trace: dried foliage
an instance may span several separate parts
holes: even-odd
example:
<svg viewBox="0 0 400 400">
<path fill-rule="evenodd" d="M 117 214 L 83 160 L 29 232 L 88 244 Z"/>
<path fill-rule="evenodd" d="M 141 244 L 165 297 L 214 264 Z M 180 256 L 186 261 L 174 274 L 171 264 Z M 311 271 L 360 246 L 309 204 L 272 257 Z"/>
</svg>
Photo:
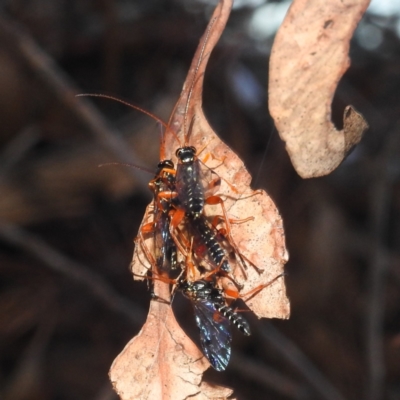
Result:
<svg viewBox="0 0 400 400">
<path fill-rule="evenodd" d="M 326 175 L 335 169 L 361 139 L 368 126 L 363 117 L 350 106 L 345 109 L 343 119 L 343 130 L 338 131 L 331 121 L 331 104 L 339 81 L 349 66 L 349 45 L 355 29 L 371 0 L 356 0 L 343 2 L 318 0 L 294 0 L 275 38 L 270 61 L 269 88 L 269 109 L 281 137 L 286 143 L 286 147 L 296 171 L 304 178 L 316 177 Z"/>
<path fill-rule="evenodd" d="M 207 363 L 196 346 L 187 336 L 176 321 L 171 308 L 169 304 L 158 301 L 152 301 L 147 319 L 143 327 L 137 336 L 130 341 L 120 355 L 115 360 L 110 371 L 110 377 L 117 392 L 121 399 L 125 400 L 142 399 L 184 399 L 195 395 L 201 392 L 202 374 L 207 367 Z M 162 298 L 169 298 L 169 286 L 155 281 L 157 293 Z M 216 388 L 214 394 L 218 393 L 221 398 L 220 389 Z"/>
<path fill-rule="evenodd" d="M 159 159 L 159 130 L 153 120 L 121 105 L 97 99 L 76 99 L 75 93 L 105 92 L 133 102 L 168 120 L 210 13 L 204 2 L 195 0 L 115 2 L 44 0 L 12 1 L 4 2 L 0 22 L 0 192 L 0 383 L 2 400 L 118 400 L 107 373 L 114 358 L 141 329 L 148 313 L 149 293 L 146 282 L 133 282 L 129 269 L 135 237 L 151 195 L 146 185 L 153 175 L 124 167 L 96 168 L 102 162 L 131 162 L 153 170 Z M 198 378 L 183 388 L 195 398 L 213 398 L 216 388 L 219 396 L 225 399 L 232 389 L 237 399 L 385 399 L 400 399 L 400 234 L 399 114 L 400 40 L 396 30 L 400 17 L 379 15 L 379 1 L 362 19 L 350 46 L 351 64 L 337 86 L 329 119 L 339 128 L 347 105 L 351 104 L 367 118 L 370 128 L 352 153 L 333 173 L 318 179 L 300 180 L 266 110 L 266 97 L 268 54 L 273 37 L 253 37 L 252 18 L 262 16 L 265 26 L 273 26 L 276 3 L 238 2 L 207 66 L 203 97 L 204 113 L 220 137 L 242 158 L 254 178 L 253 187 L 267 188 L 285 221 L 285 236 L 290 254 L 285 279 L 293 312 L 290 320 L 257 320 L 251 311 L 245 314 L 253 333 L 248 339 L 239 334 L 233 338 L 232 359 L 223 374 L 209 368 L 201 378 L 200 370 L 207 367 L 204 357 L 183 335 L 182 329 L 196 344 L 199 337 L 190 304 L 178 292 L 172 305 L 150 304 L 155 329 L 141 333 L 163 338 L 161 326 L 169 328 L 183 345 L 172 354 L 190 362 Z M 228 199 L 231 215 L 248 213 L 234 211 L 242 202 Z M 133 376 L 136 367 L 126 363 L 120 373 Z M 325 89 L 322 83 L 318 88 L 310 81 L 314 96 Z M 313 26 L 316 13 L 303 23 L 304 28 Z M 239 225 L 233 225 L 233 236 L 242 239 Z M 209 157 L 207 164 L 217 168 L 221 161 Z M 164 329 L 164 347 L 168 348 L 168 330 Z M 245 242 L 246 255 L 257 257 L 249 247 Z M 206 206 L 209 215 L 221 210 Z M 294 53 L 289 58 L 301 69 Z M 331 108 L 327 93 L 322 103 Z M 201 160 L 209 152 L 207 147 L 199 156 Z M 329 68 L 329 61 L 321 66 L 321 72 Z M 221 191 L 231 190 L 223 181 Z M 320 12 L 330 8 L 327 0 Z M 348 10 L 351 19 L 356 6 Z M 165 311 L 166 322 L 158 317 Z M 346 21 L 346 14 L 335 25 Z"/>
<path fill-rule="evenodd" d="M 176 134 L 167 131 L 162 155 L 176 162 L 175 150 L 185 142 L 187 133 L 187 121 L 194 119 L 189 144 L 210 154 L 210 160 L 205 163 L 223 179 L 219 193 L 224 199 L 224 203 L 231 219 L 242 219 L 252 216 L 254 220 L 241 224 L 233 224 L 232 235 L 235 242 L 240 244 L 240 252 L 260 269 L 261 273 L 251 266 L 246 270 L 247 277 L 237 265 L 234 273 L 239 282 L 244 284 L 243 293 L 248 292 L 261 285 L 267 284 L 283 272 L 283 266 L 287 260 L 282 220 L 273 202 L 265 192 L 253 192 L 250 187 L 251 178 L 242 161 L 220 140 L 207 121 L 202 110 L 202 95 L 205 70 L 212 50 L 222 33 L 231 10 L 232 3 L 226 0 L 220 2 L 215 11 L 194 57 L 180 97 L 168 124 Z M 193 343 L 186 337 L 177 324 L 170 308 L 164 304 L 157 304 L 160 300 L 154 300 L 150 308 L 149 316 L 141 332 L 127 346 L 114 363 L 110 371 L 110 376 L 114 386 L 123 400 L 136 399 L 139 393 L 141 399 L 167 398 L 184 399 L 198 391 L 201 383 L 201 374 L 208 366 L 208 361 L 199 362 L 200 353 L 193 350 Z M 253 295 L 246 305 L 260 317 L 289 318 L 289 303 L 286 297 L 283 279 L 279 279 Z M 132 264 L 132 270 L 135 275 L 143 276 L 147 270 L 152 268 L 140 245 L 135 248 Z M 169 300 L 168 283 L 157 282 L 155 293 L 163 299 Z M 206 213 L 211 216 L 221 214 L 220 206 L 206 206 Z M 221 398 L 221 388 L 208 388 L 211 398 Z M 143 224 L 153 219 L 151 204 L 146 211 Z M 154 246 L 150 237 L 146 244 L 150 250 Z M 160 286 L 164 287 L 162 296 L 156 291 Z M 186 388 L 177 383 L 184 381 Z M 233 186 L 227 182 L 235 182 Z"/>
</svg>

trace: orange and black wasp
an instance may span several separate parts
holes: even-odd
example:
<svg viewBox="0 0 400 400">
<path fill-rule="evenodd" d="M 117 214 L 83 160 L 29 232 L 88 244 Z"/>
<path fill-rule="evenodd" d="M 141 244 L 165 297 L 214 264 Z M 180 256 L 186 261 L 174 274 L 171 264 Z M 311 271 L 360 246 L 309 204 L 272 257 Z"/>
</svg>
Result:
<svg viewBox="0 0 400 400">
<path fill-rule="evenodd" d="M 246 319 L 227 304 L 227 297 L 231 297 L 235 299 L 242 297 L 250 298 L 251 296 L 274 282 L 284 274 L 281 274 L 268 283 L 255 288 L 248 293 L 240 295 L 237 291 L 225 290 L 218 287 L 214 276 L 211 280 L 201 279 L 195 281 L 183 280 L 179 281 L 177 289 L 181 291 L 185 297 L 190 298 L 194 311 L 196 324 L 200 332 L 200 341 L 203 352 L 215 370 L 220 371 L 225 370 L 229 362 L 231 351 L 231 346 L 232 336 L 230 328 L 230 324 L 234 325 L 240 332 L 247 336 L 251 335 L 250 327 Z"/>
<path fill-rule="evenodd" d="M 181 275 L 176 279 L 170 279 L 164 276 L 154 274 L 148 279 L 157 279 L 170 284 L 175 285 L 176 290 L 180 291 L 184 296 L 190 300 L 194 310 L 195 321 L 200 333 L 200 342 L 203 353 L 207 358 L 214 369 L 218 371 L 222 371 L 226 369 L 230 359 L 231 351 L 232 335 L 230 325 L 234 326 L 242 333 L 246 336 L 250 336 L 251 332 L 249 324 L 246 319 L 242 316 L 229 305 L 226 301 L 241 298 L 250 299 L 253 295 L 274 282 L 284 274 L 278 276 L 266 284 L 261 285 L 244 294 L 240 294 L 237 290 L 228 289 L 219 287 L 217 279 L 219 275 L 216 269 L 200 279 L 193 279 L 196 274 L 195 266 L 192 260 L 192 242 L 185 262 L 185 273 Z"/>
<path fill-rule="evenodd" d="M 227 305 L 223 294 L 223 290 L 216 286 L 215 280 L 207 280 L 201 279 L 192 282 L 187 280 L 181 281 L 177 287 L 191 302 L 194 310 L 196 324 L 200 332 L 200 341 L 203 352 L 215 370 L 220 371 L 225 370 L 230 360 L 232 335 L 230 328 L 231 323 L 239 329 L 244 335 L 248 336 L 251 334 L 248 322 L 240 315 Z"/>
<path fill-rule="evenodd" d="M 163 160 L 158 164 L 156 174 L 154 179 L 150 181 L 149 186 L 153 193 L 153 221 L 142 226 L 139 231 L 139 235 L 142 246 L 148 259 L 155 266 L 157 273 L 167 273 L 178 268 L 177 247 L 175 242 L 170 233 L 170 223 L 171 213 L 173 209 L 172 204 L 172 197 L 175 192 L 175 175 L 174 165 L 171 160 Z M 143 235 L 146 233 L 153 233 L 154 259 L 145 243 Z"/>
<path fill-rule="evenodd" d="M 190 279 L 196 275 L 195 266 L 192 261 L 192 243 L 187 253 L 185 265 L 185 273 L 181 275 L 176 279 L 171 279 L 163 275 L 159 275 L 155 273 L 147 279 L 159 280 L 174 285 L 176 290 L 181 292 L 185 297 L 189 299 L 194 309 L 195 321 L 200 333 L 200 342 L 202 350 L 212 366 L 218 371 L 222 371 L 226 369 L 230 360 L 232 336 L 230 325 L 234 325 L 237 329 L 247 336 L 251 335 L 249 323 L 238 313 L 231 307 L 227 303 L 224 290 L 218 287 L 217 280 L 218 273 L 215 270 L 203 278 L 194 280 Z M 240 297 L 236 291 L 226 291 L 235 298 Z"/>
<path fill-rule="evenodd" d="M 149 187 L 153 194 L 153 216 L 152 221 L 141 225 L 137 240 L 141 245 L 146 257 L 159 273 L 178 269 L 177 254 L 178 247 L 183 256 L 187 255 L 185 247 L 181 242 L 185 241 L 182 235 L 177 234 L 178 228 L 182 221 L 185 229 L 189 234 L 196 237 L 196 245 L 205 248 L 211 262 L 224 274 L 230 275 L 231 279 L 236 283 L 231 275 L 231 269 L 225 252 L 218 237 L 218 232 L 208 221 L 203 211 L 204 205 L 204 190 L 201 176 L 205 175 L 195 154 L 191 160 L 187 160 L 183 155 L 193 151 L 194 147 L 183 147 L 176 151 L 181 153 L 185 163 L 179 162 L 176 170 L 173 161 L 165 158 L 165 134 L 170 133 L 178 140 L 175 134 L 167 124 L 155 115 L 137 106 L 111 96 L 99 94 L 91 94 L 86 96 L 100 97 L 114 100 L 131 107 L 151 117 L 166 129 L 162 136 L 160 150 L 160 156 L 161 160 L 158 165 L 155 176 L 149 183 Z M 145 237 L 149 234 L 153 234 L 153 252 L 145 243 Z M 191 208 L 195 212 L 188 212 L 188 203 L 193 204 L 194 201 L 197 205 Z M 219 201 L 217 196 L 210 196 L 214 204 Z M 205 166 L 207 174 L 216 174 Z M 218 177 L 213 180 L 213 188 L 220 179 Z M 130 164 L 124 164 L 135 168 L 146 169 Z M 194 185 L 197 179 L 199 184 Z"/>
</svg>

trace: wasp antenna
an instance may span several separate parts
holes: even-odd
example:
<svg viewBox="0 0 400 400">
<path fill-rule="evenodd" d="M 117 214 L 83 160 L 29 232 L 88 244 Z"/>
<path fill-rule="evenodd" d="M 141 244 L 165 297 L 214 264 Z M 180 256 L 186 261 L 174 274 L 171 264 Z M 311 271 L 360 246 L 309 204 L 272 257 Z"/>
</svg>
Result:
<svg viewBox="0 0 400 400">
<path fill-rule="evenodd" d="M 112 100 L 120 103 L 136 110 L 148 116 L 156 121 L 162 125 L 166 130 L 172 132 L 173 136 L 177 138 L 176 134 L 165 121 L 158 117 L 152 113 L 138 106 L 113 96 L 104 94 L 89 93 L 85 93 L 83 94 L 79 94 L 74 97 L 97 97 Z"/>
<path fill-rule="evenodd" d="M 189 140 L 193 129 L 195 118 L 196 116 L 195 115 L 193 116 L 188 129 L 187 137 L 185 141 L 185 146 L 187 146 L 189 144 Z"/>
<path fill-rule="evenodd" d="M 168 126 L 171 127 L 171 124 L 177 108 L 179 103 L 179 99 L 175 104 L 170 115 L 170 117 L 168 121 Z M 173 134 L 174 138 L 177 142 L 180 148 L 181 147 L 182 147 L 181 141 L 175 132 L 172 128 L 169 128 L 170 130 Z M 165 147 L 165 134 L 163 140 L 164 141 L 160 144 L 164 147 Z"/>
<path fill-rule="evenodd" d="M 100 167 L 113 166 L 117 165 L 119 166 L 123 166 L 132 167 L 145 172 L 152 174 L 154 174 L 154 171 L 152 171 L 149 169 L 145 167 L 140 166 L 133 164 L 127 163 L 112 162 L 108 163 L 103 163 L 98 165 L 99 169 Z"/>
<path fill-rule="evenodd" d="M 78 97 L 96 97 L 103 98 L 115 101 L 134 109 L 148 116 L 158 122 L 168 130 L 168 126 L 166 122 L 165 122 L 160 118 L 148 111 L 136 105 L 130 103 L 126 101 L 110 95 L 102 94 L 85 93 L 83 94 L 79 94 L 75 96 Z"/>
<path fill-rule="evenodd" d="M 162 127 L 161 126 L 160 133 L 160 160 L 164 160 L 166 159 L 165 152 L 165 133 L 162 129 Z"/>
</svg>

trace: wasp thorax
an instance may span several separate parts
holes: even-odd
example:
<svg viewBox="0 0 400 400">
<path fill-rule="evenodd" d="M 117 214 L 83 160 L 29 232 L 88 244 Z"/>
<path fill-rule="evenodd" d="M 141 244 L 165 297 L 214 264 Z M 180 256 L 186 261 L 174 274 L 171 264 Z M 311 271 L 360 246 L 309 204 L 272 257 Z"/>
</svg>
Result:
<svg viewBox="0 0 400 400">
<path fill-rule="evenodd" d="M 160 161 L 158 165 L 157 164 L 156 177 L 157 179 L 165 169 L 174 169 L 174 165 L 172 161 L 167 159 L 166 160 Z"/>
<path fill-rule="evenodd" d="M 173 164 L 172 160 L 166 159 L 164 160 L 159 162 L 158 167 L 158 169 L 170 168 L 173 169 L 174 167 L 174 162 Z"/>
<path fill-rule="evenodd" d="M 182 163 L 187 164 L 193 163 L 195 159 L 196 152 L 196 148 L 192 146 L 186 146 L 188 147 L 184 147 L 177 149 L 176 154 L 176 155 L 180 160 Z"/>
<path fill-rule="evenodd" d="M 189 298 L 193 298 L 195 293 L 195 290 L 193 286 L 193 283 L 188 281 L 184 281 L 180 283 L 179 287 L 182 292 L 185 296 Z"/>
</svg>

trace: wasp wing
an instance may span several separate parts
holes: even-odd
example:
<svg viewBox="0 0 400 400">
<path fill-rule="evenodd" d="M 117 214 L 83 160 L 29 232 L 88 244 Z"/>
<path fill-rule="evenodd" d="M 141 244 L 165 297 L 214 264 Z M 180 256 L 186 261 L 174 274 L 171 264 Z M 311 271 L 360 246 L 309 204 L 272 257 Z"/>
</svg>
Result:
<svg viewBox="0 0 400 400">
<path fill-rule="evenodd" d="M 200 160 L 198 160 L 199 164 L 199 173 L 200 181 L 204 189 L 205 198 L 209 197 L 216 194 L 218 192 L 221 185 L 221 179 L 217 172 L 216 172 L 205 164 Z"/>
<path fill-rule="evenodd" d="M 157 267 L 159 271 L 157 272 L 170 272 L 171 269 L 175 269 L 177 265 L 177 261 L 176 259 L 177 253 L 176 246 L 171 236 L 169 231 L 170 219 L 167 213 L 161 210 L 158 214 L 155 214 L 154 233 L 154 249 Z"/>
<path fill-rule="evenodd" d="M 229 320 L 220 313 L 215 307 L 215 303 L 209 300 L 198 300 L 193 303 L 196 323 L 200 331 L 200 341 L 203 352 L 211 364 L 217 371 L 221 371 L 225 370 L 229 362 L 231 351 L 231 344 L 232 338 Z"/>
<path fill-rule="evenodd" d="M 189 213 L 202 213 L 204 205 L 205 199 L 217 192 L 221 183 L 221 178 L 211 169 L 199 160 L 196 157 L 193 162 L 185 164 L 181 162 L 177 165 L 176 182 L 176 188 L 180 205 Z"/>
</svg>

